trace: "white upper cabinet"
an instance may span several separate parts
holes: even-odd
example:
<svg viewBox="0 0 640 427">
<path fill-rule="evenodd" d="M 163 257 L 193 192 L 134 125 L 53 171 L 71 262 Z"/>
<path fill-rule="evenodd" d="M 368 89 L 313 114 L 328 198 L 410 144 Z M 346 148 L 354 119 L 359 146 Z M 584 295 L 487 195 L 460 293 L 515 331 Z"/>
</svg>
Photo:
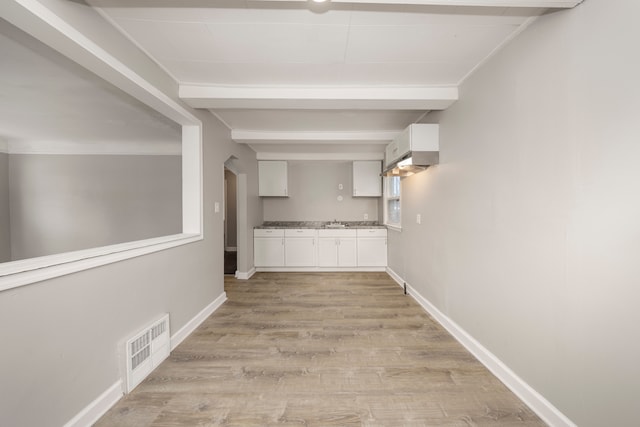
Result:
<svg viewBox="0 0 640 427">
<path fill-rule="evenodd" d="M 286 161 L 258 161 L 259 175 L 259 196 L 272 197 L 288 197 L 288 186 L 287 163 Z"/>
<path fill-rule="evenodd" d="M 382 181 L 381 177 L 382 167 L 380 161 L 353 161 L 353 197 L 378 197 L 382 196 Z"/>
<path fill-rule="evenodd" d="M 439 152 L 439 124 L 411 124 L 388 145 L 385 150 L 385 166 L 389 166 L 390 164 L 406 155 L 408 153 L 413 151 L 428 152 Z"/>
</svg>

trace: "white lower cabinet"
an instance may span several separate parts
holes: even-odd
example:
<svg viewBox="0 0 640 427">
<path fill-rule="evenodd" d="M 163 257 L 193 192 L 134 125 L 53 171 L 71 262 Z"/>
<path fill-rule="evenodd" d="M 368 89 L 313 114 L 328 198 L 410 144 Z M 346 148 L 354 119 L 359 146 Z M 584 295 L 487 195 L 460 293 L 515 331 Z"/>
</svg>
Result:
<svg viewBox="0 0 640 427">
<path fill-rule="evenodd" d="M 318 267 L 355 267 L 357 264 L 357 243 L 356 230 L 318 230 Z"/>
<path fill-rule="evenodd" d="M 357 248 L 357 265 L 360 267 L 386 267 L 387 263 L 387 229 L 357 229 L 357 239 L 358 243 Z"/>
<path fill-rule="evenodd" d="M 289 268 L 305 271 L 322 271 L 322 269 L 341 268 L 374 269 L 371 271 L 382 271 L 387 264 L 387 230 L 383 228 L 359 229 L 285 229 L 254 229 L 254 263 L 256 268 L 282 269 L 284 271 Z"/>
<path fill-rule="evenodd" d="M 316 255 L 317 249 L 316 247 L 317 233 L 316 229 L 285 229 L 285 254 L 284 267 L 314 267 L 316 264 Z"/>
<path fill-rule="evenodd" d="M 280 267 L 284 265 L 284 243 L 284 230 L 280 229 L 254 229 L 254 263 L 256 267 Z"/>
</svg>

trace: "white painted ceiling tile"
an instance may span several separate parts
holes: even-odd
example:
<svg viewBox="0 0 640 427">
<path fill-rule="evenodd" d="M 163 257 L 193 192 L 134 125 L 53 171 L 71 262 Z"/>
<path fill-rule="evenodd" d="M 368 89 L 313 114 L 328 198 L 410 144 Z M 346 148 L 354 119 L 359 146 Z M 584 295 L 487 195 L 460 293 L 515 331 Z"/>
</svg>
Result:
<svg viewBox="0 0 640 427">
<path fill-rule="evenodd" d="M 351 27 L 349 43 L 346 59 L 348 63 L 369 62 L 392 62 L 401 63 L 424 62 L 459 62 L 480 61 L 515 30 L 516 26 L 507 25 L 503 26 L 461 26 L 457 27 L 441 26 L 363 26 Z"/>
<path fill-rule="evenodd" d="M 197 62 L 165 60 L 163 64 L 179 81 L 185 84 L 238 85 L 283 85 L 306 86 L 321 83 L 329 85 L 338 85 L 343 83 L 343 64 L 338 63 L 326 64 L 292 63 L 231 63 Z M 257 68 L 260 72 L 256 73 Z"/>
<path fill-rule="evenodd" d="M 356 63 L 344 64 L 342 75 L 342 81 L 347 84 L 398 86 L 454 86 L 473 68 L 474 63 L 446 63 L 442 62 L 424 63 Z"/>
<path fill-rule="evenodd" d="M 271 5 L 271 8 L 253 9 L 256 20 L 251 22 L 274 23 L 282 23 L 284 24 L 291 23 L 321 25 L 349 25 L 352 13 L 350 8 L 342 8 L 342 10 L 330 10 L 324 13 L 315 13 L 310 10 L 305 3 L 295 5 L 289 5 L 289 8 L 281 7 L 275 7 L 279 5 Z M 236 22 L 249 22 L 245 20 Z"/>
<path fill-rule="evenodd" d="M 208 28 L 215 42 L 214 50 L 210 53 L 214 55 L 217 61 L 222 62 L 271 63 L 277 62 L 296 63 L 320 63 L 341 62 L 344 57 L 344 53 L 347 40 L 348 27 L 331 25 L 279 24 L 208 24 Z M 260 74 L 260 69 L 255 71 Z"/>
<path fill-rule="evenodd" d="M 160 7 L 114 7 L 106 6 L 101 9 L 114 19 L 131 19 L 153 21 L 193 23 L 297 23 L 332 25 L 348 25 L 351 18 L 351 10 L 332 10 L 322 14 L 311 12 L 305 4 L 291 5 L 287 8 L 283 7 L 278 8 L 263 3 L 261 8 L 245 8 L 242 1 L 233 1 L 229 7 L 176 7 L 172 8 Z"/>
<path fill-rule="evenodd" d="M 521 23 L 528 18 L 539 14 L 539 10 L 522 9 L 512 10 L 502 7 L 491 8 L 439 6 L 413 6 L 395 7 L 373 6 L 368 10 L 352 12 L 351 25 L 480 25 L 509 24 L 516 25 Z"/>
<path fill-rule="evenodd" d="M 215 43 L 205 24 L 195 23 L 173 23 L 153 21 L 144 21 L 119 19 L 118 24 L 125 31 L 141 46 L 151 55 L 161 62 L 164 59 L 199 60 L 213 59 L 212 53 Z"/>
</svg>

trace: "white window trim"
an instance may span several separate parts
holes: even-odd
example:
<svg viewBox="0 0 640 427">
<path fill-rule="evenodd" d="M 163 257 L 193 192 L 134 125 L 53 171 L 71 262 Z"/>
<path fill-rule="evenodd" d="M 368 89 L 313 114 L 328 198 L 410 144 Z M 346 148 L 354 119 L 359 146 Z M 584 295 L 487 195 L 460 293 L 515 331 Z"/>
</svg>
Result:
<svg viewBox="0 0 640 427">
<path fill-rule="evenodd" d="M 190 243 L 203 239 L 203 182 L 202 159 L 202 122 L 188 110 L 147 81 L 70 25 L 55 13 L 38 2 L 16 5 L 3 13 L 3 18 L 24 31 L 37 34 L 39 38 L 55 50 L 64 51 L 66 56 L 98 74 L 106 80 L 173 120 L 182 125 L 182 176 L 183 232 L 178 234 L 29 259 L 0 264 L 0 291 L 6 290 L 116 262 Z"/>
<path fill-rule="evenodd" d="M 389 192 L 388 183 L 390 177 L 384 177 L 384 194 L 383 198 L 384 220 L 384 224 L 387 228 L 398 231 L 402 231 L 402 190 L 400 184 L 400 189 L 398 197 L 388 197 Z M 401 214 L 399 223 L 389 223 L 388 218 L 388 200 L 395 199 L 397 198 L 400 202 L 400 210 Z"/>
</svg>

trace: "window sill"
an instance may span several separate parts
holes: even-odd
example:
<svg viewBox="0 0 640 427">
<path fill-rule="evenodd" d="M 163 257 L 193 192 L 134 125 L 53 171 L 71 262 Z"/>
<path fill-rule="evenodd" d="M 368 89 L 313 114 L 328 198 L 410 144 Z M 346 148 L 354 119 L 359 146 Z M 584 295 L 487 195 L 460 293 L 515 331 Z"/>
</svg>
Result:
<svg viewBox="0 0 640 427">
<path fill-rule="evenodd" d="M 10 289 L 77 272 L 120 261 L 144 255 L 197 241 L 202 240 L 202 234 L 177 234 L 155 238 L 71 252 L 16 261 L 0 264 L 0 292 Z"/>
</svg>

